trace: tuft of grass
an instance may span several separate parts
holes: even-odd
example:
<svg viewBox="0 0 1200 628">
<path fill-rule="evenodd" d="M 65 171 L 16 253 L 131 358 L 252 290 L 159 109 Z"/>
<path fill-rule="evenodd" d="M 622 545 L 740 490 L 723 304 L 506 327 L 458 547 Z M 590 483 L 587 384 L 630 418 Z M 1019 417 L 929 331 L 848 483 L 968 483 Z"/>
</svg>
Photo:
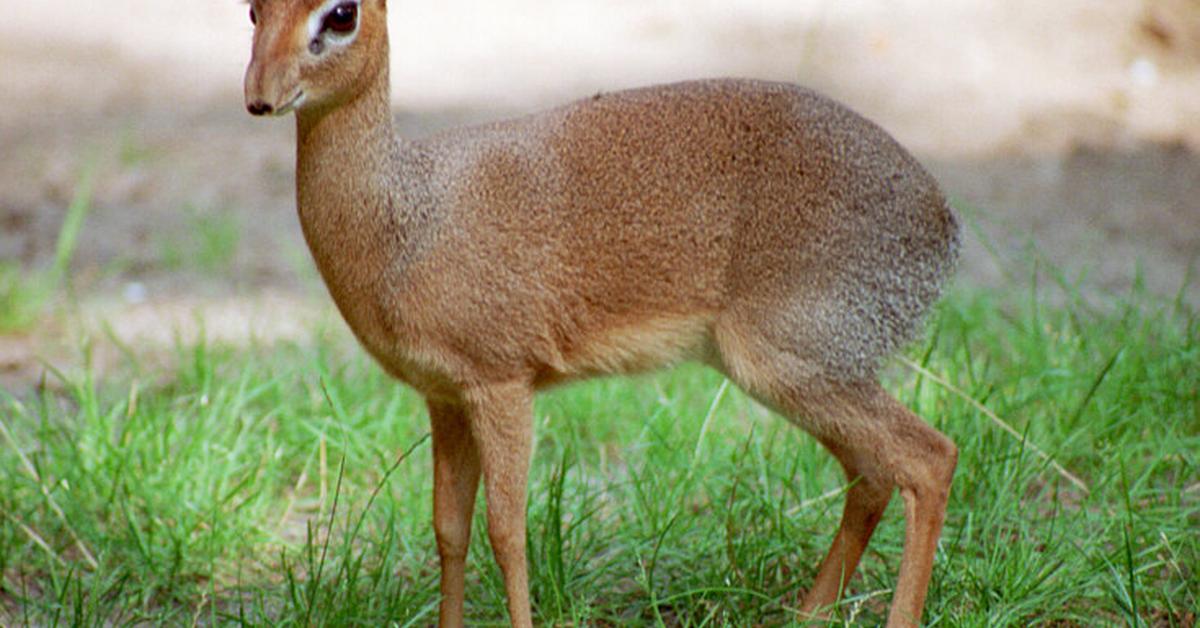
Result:
<svg viewBox="0 0 1200 628">
<path fill-rule="evenodd" d="M 429 625 L 437 615 L 438 564 L 431 524 L 431 474 L 426 419 L 420 397 L 385 377 L 345 336 L 325 335 L 303 345 L 232 347 L 204 341 L 178 347 L 171 368 L 159 373 L 55 374 L 37 390 L 0 392 L 0 625 L 137 623 Z M 926 610 L 929 625 L 1099 624 L 1194 626 L 1200 589 L 1200 323 L 1193 312 L 1134 291 L 1097 308 L 1070 294 L 1056 306 L 1042 295 L 957 290 L 941 304 L 926 343 L 891 368 L 885 381 L 900 399 L 960 444 L 960 460 Z M 818 444 L 702 367 L 686 366 L 653 376 L 588 382 L 547 393 L 536 402 L 536 447 L 530 481 L 528 547 L 535 620 L 548 625 L 775 625 L 796 623 L 797 594 L 808 586 L 837 526 L 844 487 L 840 469 Z M 903 547 L 903 508 L 895 499 L 832 623 L 869 626 L 883 622 Z M 489 553 L 482 499 L 476 514 L 468 575 L 468 620 L 471 625 L 504 625 L 503 580 Z M 1011 427 L 1003 430 L 980 406 Z"/>
<path fill-rule="evenodd" d="M 11 332 L 27 329 L 41 316 L 53 294 L 64 286 L 82 227 L 91 207 L 96 162 L 92 159 L 84 166 L 72 200 L 68 207 L 56 241 L 55 256 L 52 266 L 48 269 L 37 271 L 24 271 L 16 264 L 0 261 L 0 332 Z"/>
</svg>

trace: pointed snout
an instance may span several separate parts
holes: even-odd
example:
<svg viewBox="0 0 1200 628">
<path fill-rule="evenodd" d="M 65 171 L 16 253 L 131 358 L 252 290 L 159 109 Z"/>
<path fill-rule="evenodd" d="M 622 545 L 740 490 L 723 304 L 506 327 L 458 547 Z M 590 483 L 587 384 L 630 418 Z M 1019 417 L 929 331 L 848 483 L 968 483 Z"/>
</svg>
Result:
<svg viewBox="0 0 1200 628">
<path fill-rule="evenodd" d="M 299 86 L 299 72 L 294 52 L 289 44 L 290 37 L 271 36 L 265 33 L 256 33 L 252 56 L 246 71 L 244 82 L 245 107 L 250 114 L 257 116 L 286 114 L 303 102 L 304 95 Z"/>
<path fill-rule="evenodd" d="M 282 115 L 289 112 L 302 102 L 303 94 L 294 78 L 296 73 L 281 64 L 271 69 L 253 59 L 247 70 L 244 87 L 245 105 L 249 113 L 256 116 L 273 115 Z"/>
</svg>

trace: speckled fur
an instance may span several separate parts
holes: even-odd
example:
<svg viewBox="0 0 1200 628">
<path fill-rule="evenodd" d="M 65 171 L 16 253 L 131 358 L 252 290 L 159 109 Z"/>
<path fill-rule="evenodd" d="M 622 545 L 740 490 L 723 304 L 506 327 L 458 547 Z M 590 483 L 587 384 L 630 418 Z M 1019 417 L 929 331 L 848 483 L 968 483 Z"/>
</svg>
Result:
<svg viewBox="0 0 1200 628">
<path fill-rule="evenodd" d="M 363 175 L 360 152 L 376 138 L 328 137 L 313 147 L 338 156 L 329 170 L 305 177 L 317 157 L 305 159 L 311 139 L 301 120 L 300 208 L 306 235 L 339 305 L 368 348 L 400 378 L 410 370 L 391 357 L 400 347 L 388 346 L 409 327 L 414 339 L 436 337 L 463 363 L 462 369 L 435 368 L 454 388 L 480 378 L 502 381 L 522 375 L 545 383 L 598 370 L 621 371 L 626 364 L 613 357 L 604 370 L 576 364 L 572 356 L 593 354 L 586 347 L 608 344 L 608 332 L 663 320 L 705 320 L 710 328 L 732 314 L 758 318 L 764 339 L 808 358 L 819 372 L 845 379 L 869 377 L 880 359 L 911 337 L 954 263 L 958 227 L 935 183 L 910 156 L 874 125 L 813 92 L 782 84 L 730 80 L 687 83 L 600 96 L 540 115 L 452 133 L 420 142 L 390 141 L 376 162 L 388 165 L 348 202 L 327 198 Z M 662 344 L 660 360 L 630 359 L 636 369 L 712 353 L 710 333 L 694 333 Z M 443 333 L 413 326 L 412 312 L 420 308 Z M 409 285 L 405 291 L 372 288 L 386 275 L 389 286 Z M 356 285 L 354 296 L 338 294 Z M 489 343 L 476 342 L 486 329 Z"/>
<path fill-rule="evenodd" d="M 793 85 L 746 80 L 709 80 L 602 94 L 537 115 L 449 132 L 414 143 L 393 134 L 388 98 L 387 40 L 384 0 L 363 0 L 356 42 L 319 58 L 305 52 L 302 24 L 319 1 L 256 0 L 259 25 L 246 82 L 247 100 L 279 106 L 301 88 L 307 97 L 298 113 L 297 197 L 303 232 L 333 299 L 361 342 L 388 372 L 428 397 L 435 438 L 437 530 L 444 568 L 442 622 L 461 622 L 461 563 L 466 492 L 483 469 L 493 544 L 505 573 L 514 625 L 529 620 L 524 590 L 523 509 L 518 526 L 500 515 L 503 495 L 523 504 L 526 460 L 501 461 L 509 452 L 529 449 L 528 398 L 537 388 L 578 377 L 644 370 L 684 360 L 704 360 L 823 441 L 864 488 L 850 491 L 841 531 L 803 607 L 814 614 L 835 600 L 867 541 L 893 485 L 906 497 L 910 536 L 890 622 L 899 626 L 919 619 L 933 551 L 920 545 L 936 542 L 956 453 L 950 443 L 877 388 L 874 375 L 880 360 L 911 339 L 956 264 L 959 225 L 933 178 L 882 129 L 826 97 Z M 454 469 L 467 469 L 468 480 L 450 479 Z"/>
</svg>

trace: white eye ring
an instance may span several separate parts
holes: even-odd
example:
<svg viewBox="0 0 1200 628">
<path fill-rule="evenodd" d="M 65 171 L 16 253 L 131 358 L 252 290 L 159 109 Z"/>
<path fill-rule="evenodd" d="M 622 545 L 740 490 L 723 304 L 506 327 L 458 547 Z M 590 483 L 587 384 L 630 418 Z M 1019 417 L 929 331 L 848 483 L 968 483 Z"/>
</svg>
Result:
<svg viewBox="0 0 1200 628">
<path fill-rule="evenodd" d="M 322 28 L 330 12 L 338 6 L 345 4 L 353 4 L 361 20 L 360 2 L 356 0 L 327 0 L 310 14 L 307 23 L 309 41 L 308 50 L 315 55 L 322 54 L 327 49 L 327 44 L 334 43 L 341 45 L 348 44 L 354 40 L 359 30 L 357 20 L 353 31 L 346 33 L 327 32 Z"/>
</svg>

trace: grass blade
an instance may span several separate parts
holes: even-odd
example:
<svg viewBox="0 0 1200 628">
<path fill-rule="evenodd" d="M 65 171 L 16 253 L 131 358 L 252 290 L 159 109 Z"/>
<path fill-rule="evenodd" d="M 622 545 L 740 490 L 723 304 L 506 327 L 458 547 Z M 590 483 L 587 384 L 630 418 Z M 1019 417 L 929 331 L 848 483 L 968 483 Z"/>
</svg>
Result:
<svg viewBox="0 0 1200 628">
<path fill-rule="evenodd" d="M 45 484 L 34 466 L 15 441 L 4 420 L 0 418 L 0 434 L 16 454 L 21 462 L 24 469 L 28 473 L 38 486 L 47 503 L 72 538 L 76 546 L 90 567 L 94 570 L 99 568 L 98 562 L 79 536 Z M 10 397 L 9 402 L 15 407 L 19 407 L 18 402 Z"/>
<path fill-rule="evenodd" d="M 1063 477 L 1069 481 L 1085 493 L 1091 493 L 1088 485 L 1077 476 L 1069 471 L 1038 446 L 1031 442 L 1022 434 L 988 408 L 943 378 L 903 356 L 898 356 L 899 361 L 911 369 L 920 373 L 970 404 L 987 417 L 996 425 L 1020 442 L 1022 446 L 1027 447 L 1051 466 Z"/>
</svg>

